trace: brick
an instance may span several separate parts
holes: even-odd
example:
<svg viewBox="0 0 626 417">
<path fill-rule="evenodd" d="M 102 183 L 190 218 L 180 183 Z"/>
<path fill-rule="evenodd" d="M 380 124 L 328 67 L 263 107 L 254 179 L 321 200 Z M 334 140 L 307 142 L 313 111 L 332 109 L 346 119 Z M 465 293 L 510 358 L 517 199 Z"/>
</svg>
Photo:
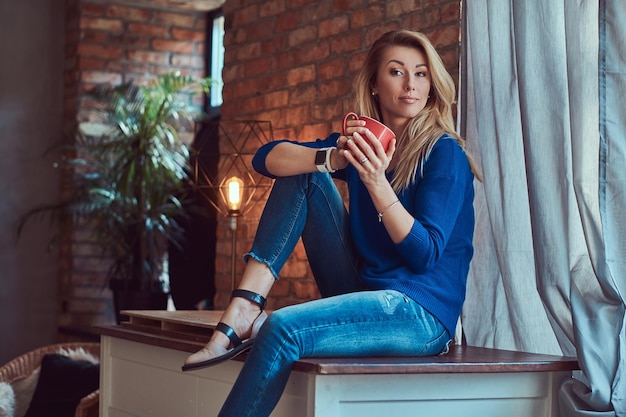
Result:
<svg viewBox="0 0 626 417">
<path fill-rule="evenodd" d="M 151 16 L 151 11 L 147 9 L 138 8 L 134 7 L 128 7 L 116 5 L 109 5 L 106 9 L 106 16 L 111 17 L 115 17 L 120 18 L 124 20 L 139 21 L 149 21 Z"/>
<path fill-rule="evenodd" d="M 273 27 L 274 25 L 269 23 L 265 21 L 265 22 L 252 25 L 246 31 L 246 40 L 251 42 L 256 41 L 263 40 L 269 37 L 273 36 L 274 31 Z"/>
<path fill-rule="evenodd" d="M 195 53 L 196 55 L 204 57 L 205 55 L 205 43 L 197 43 L 196 45 L 196 49 Z"/>
<path fill-rule="evenodd" d="M 263 95 L 263 105 L 265 109 L 279 108 L 287 105 L 289 101 L 289 93 L 286 89 L 282 91 L 279 91 L 267 93 Z"/>
<path fill-rule="evenodd" d="M 249 117 L 254 115 L 257 120 L 264 120 L 272 122 L 273 125 L 277 125 L 277 121 L 283 120 L 283 109 L 278 109 L 269 111 L 265 111 L 260 108 L 258 108 L 253 111 L 245 114 Z"/>
<path fill-rule="evenodd" d="M 308 263 L 304 245 L 301 239 L 299 239 L 293 251 L 292 256 L 295 260 L 305 261 L 308 266 Z M 304 140 L 308 140 L 308 137 L 303 139 Z"/>
<path fill-rule="evenodd" d="M 299 133 L 299 137 L 308 141 L 318 139 L 318 138 L 323 139 L 327 137 L 334 130 L 329 127 L 329 123 L 324 122 L 320 123 L 310 124 L 303 126 Z"/>
<path fill-rule="evenodd" d="M 105 44 L 109 36 L 107 32 L 98 31 L 87 29 L 80 32 L 80 41 L 82 42 L 98 44 Z"/>
<path fill-rule="evenodd" d="M 292 284 L 295 297 L 304 300 L 311 300 L 320 298 L 320 294 L 315 282 L 311 281 L 299 281 Z"/>
<path fill-rule="evenodd" d="M 317 66 L 319 79 L 322 80 L 330 79 L 344 76 L 346 73 L 348 61 L 343 57 L 339 57 L 334 59 L 323 62 L 320 62 Z"/>
<path fill-rule="evenodd" d="M 331 53 L 334 54 L 353 53 L 363 48 L 364 48 L 363 41 L 360 32 L 352 32 L 343 36 L 332 38 L 331 43 Z"/>
<path fill-rule="evenodd" d="M 142 74 L 146 73 L 150 71 L 151 66 L 143 63 L 124 61 L 111 61 L 107 63 L 106 68 L 108 71 L 123 74 L 131 74 L 133 73 L 138 74 Z"/>
<path fill-rule="evenodd" d="M 393 18 L 402 16 L 410 14 L 414 14 L 419 13 L 422 9 L 424 3 L 419 0 L 393 0 L 385 3 L 386 9 L 386 14 L 387 18 Z"/>
<path fill-rule="evenodd" d="M 267 57 L 265 58 L 261 58 L 250 61 L 245 65 L 244 70 L 244 77 L 249 77 L 254 76 L 259 74 L 263 74 L 271 70 L 273 66 L 273 62 L 272 58 Z"/>
<path fill-rule="evenodd" d="M 392 21 L 388 23 L 382 23 L 374 26 L 369 29 L 365 35 L 363 46 L 364 48 L 368 48 L 382 35 L 386 32 L 403 28 L 397 21 Z"/>
<path fill-rule="evenodd" d="M 105 46 L 89 44 L 80 44 L 78 48 L 78 55 L 88 57 L 93 57 L 105 59 L 118 59 L 122 57 L 122 49 L 118 47 L 114 46 Z"/>
<path fill-rule="evenodd" d="M 307 47 L 300 48 L 297 54 L 297 61 L 301 64 L 313 62 L 319 62 L 327 58 L 330 54 L 330 45 L 326 42 L 321 41 Z"/>
<path fill-rule="evenodd" d="M 356 54 L 350 57 L 350 59 L 348 63 L 348 70 L 349 74 L 354 74 L 360 70 L 363 66 L 365 62 L 367 54 L 367 52 L 365 51 Z"/>
<path fill-rule="evenodd" d="M 318 100 L 324 100 L 328 98 L 341 97 L 352 93 L 352 87 L 351 83 L 344 80 L 338 79 L 332 79 L 318 84 L 318 89 L 319 93 Z"/>
<path fill-rule="evenodd" d="M 259 10 L 259 17 L 264 18 L 262 17 L 273 16 L 283 13 L 285 10 L 285 0 L 272 0 L 270 1 L 265 1 L 261 3 Z"/>
<path fill-rule="evenodd" d="M 435 27 L 441 24 L 442 17 L 440 8 L 434 8 L 432 9 L 425 10 L 418 14 L 412 15 L 407 17 L 405 25 L 409 28 L 420 32 L 424 32 L 433 27 Z"/>
<path fill-rule="evenodd" d="M 308 104 L 316 102 L 317 98 L 317 86 L 308 84 L 306 85 L 298 85 L 294 87 L 289 89 L 289 94 L 288 103 L 291 105 Z"/>
<path fill-rule="evenodd" d="M 227 84 L 233 81 L 243 78 L 244 69 L 244 65 L 234 64 L 230 64 L 232 65 L 225 66 L 222 73 L 222 77 L 225 84 Z"/>
<path fill-rule="evenodd" d="M 120 74 L 113 73 L 101 71 L 83 71 L 81 78 L 81 82 L 92 84 L 100 84 L 104 83 L 109 84 L 119 84 L 122 82 L 122 78 Z"/>
<path fill-rule="evenodd" d="M 313 2 L 311 3 L 301 10 L 302 17 L 301 22 L 304 26 L 310 24 L 317 26 L 319 22 L 328 18 L 332 15 L 332 11 L 329 5 L 329 1 L 320 1 L 318 2 Z"/>
<path fill-rule="evenodd" d="M 79 57 L 77 65 L 77 69 L 78 68 L 82 70 L 88 69 L 95 70 L 104 69 L 104 65 L 106 61 L 100 60 L 102 59 L 93 58 L 89 58 Z"/>
<path fill-rule="evenodd" d="M 307 269 L 307 262 L 303 261 L 297 261 L 291 256 L 288 261 L 284 266 L 281 272 L 281 276 L 287 278 L 302 278 L 306 277 Z"/>
<path fill-rule="evenodd" d="M 306 66 L 295 68 L 289 71 L 287 75 L 287 85 L 292 86 L 296 85 L 300 83 L 309 82 L 314 81 L 316 77 L 316 70 L 314 65 L 306 65 Z"/>
<path fill-rule="evenodd" d="M 116 37 L 112 37 L 111 42 L 113 44 L 118 44 L 126 48 L 130 47 L 134 49 L 150 49 L 150 39 L 140 34 L 128 32 L 124 32 L 121 36 Z"/>
<path fill-rule="evenodd" d="M 258 23 L 259 15 L 259 6 L 256 4 L 252 4 L 239 10 L 237 14 L 233 17 L 233 26 L 238 27 L 242 27 L 247 25 L 251 23 Z"/>
<path fill-rule="evenodd" d="M 375 5 L 361 10 L 357 10 L 352 13 L 352 17 L 350 23 L 352 29 L 364 27 L 376 24 L 385 19 L 384 18 L 385 12 L 383 6 Z"/>
<path fill-rule="evenodd" d="M 273 55 L 278 52 L 282 51 L 286 48 L 288 40 L 287 41 L 287 36 L 279 35 L 280 36 L 275 36 L 270 39 L 264 40 L 260 42 L 260 53 L 264 55 Z"/>
<path fill-rule="evenodd" d="M 348 112 L 344 110 L 342 100 L 327 100 L 320 103 L 315 103 L 312 107 L 311 113 L 314 120 L 325 120 L 330 121 L 339 117 Z M 329 125 L 326 133 L 333 131 L 338 131 L 341 129 L 341 125 L 340 121 L 336 124 L 335 130 Z"/>
<path fill-rule="evenodd" d="M 237 48 L 237 60 L 244 61 L 255 58 L 258 58 L 262 56 L 261 49 L 261 42 L 252 42 L 247 44 L 243 45 L 239 48 Z"/>
<path fill-rule="evenodd" d="M 193 28 L 195 24 L 195 17 L 190 14 L 184 14 L 165 12 L 155 12 L 153 19 L 154 23 L 175 26 L 185 28 Z"/>
<path fill-rule="evenodd" d="M 322 39 L 347 32 L 349 28 L 349 19 L 347 15 L 342 15 L 338 16 L 333 16 L 332 18 L 320 22 L 318 30 L 319 34 L 319 38 Z"/>
<path fill-rule="evenodd" d="M 332 8 L 333 14 L 337 14 L 343 12 L 351 11 L 353 9 L 353 5 L 351 0 L 335 0 L 334 2 L 333 0 Z"/>
<path fill-rule="evenodd" d="M 169 40 L 157 38 L 151 42 L 152 49 L 156 51 L 166 51 L 175 53 L 188 54 L 192 54 L 194 51 L 194 46 L 192 43 L 180 41 Z"/>
<path fill-rule="evenodd" d="M 156 36 L 164 38 L 168 37 L 169 33 L 167 27 L 161 25 L 141 23 L 129 23 L 127 27 L 128 32 L 137 34 L 145 36 Z"/>
<path fill-rule="evenodd" d="M 230 96 L 231 99 L 242 97 L 246 97 L 259 92 L 263 85 L 259 83 L 257 83 L 256 79 L 244 78 L 243 77 L 242 81 L 237 81 L 229 84 L 229 88 L 232 93 Z"/>
<path fill-rule="evenodd" d="M 445 26 L 435 30 L 428 35 L 429 38 L 434 47 L 438 49 L 456 45 L 460 44 L 460 27 L 455 25 L 453 26 Z"/>
<path fill-rule="evenodd" d="M 283 53 L 276 55 L 276 69 L 281 70 L 287 70 L 293 68 L 297 63 L 296 55 L 291 50 Z"/>
<path fill-rule="evenodd" d="M 122 31 L 123 27 L 122 21 L 116 19 L 94 18 L 90 18 L 84 17 L 80 19 L 80 26 L 82 29 L 101 30 L 109 32 L 118 32 Z"/>
<path fill-rule="evenodd" d="M 458 73 L 459 51 L 455 49 L 448 49 L 450 50 L 440 51 L 439 53 L 446 68 L 451 75 Z"/>
<path fill-rule="evenodd" d="M 98 4 L 90 3 L 85 3 L 81 4 L 81 14 L 85 15 L 96 16 L 100 16 L 104 15 L 105 11 L 105 10 L 104 6 Z"/>
<path fill-rule="evenodd" d="M 207 29 L 208 24 L 206 19 L 200 13 L 200 18 L 196 19 L 196 22 L 192 29 L 205 33 Z"/>
<path fill-rule="evenodd" d="M 309 106 L 290 106 L 281 110 L 281 114 L 282 114 L 285 120 L 289 120 L 290 124 L 298 126 L 306 123 L 310 118 Z"/>
<path fill-rule="evenodd" d="M 311 25 L 303 28 L 293 30 L 289 35 L 289 47 L 296 47 L 308 42 L 315 41 L 317 38 L 317 26 Z"/>
<path fill-rule="evenodd" d="M 171 33 L 173 38 L 177 40 L 193 41 L 198 42 L 204 42 L 206 38 L 206 34 L 204 30 L 192 30 L 177 28 L 172 28 Z"/>
<path fill-rule="evenodd" d="M 132 61 L 148 63 L 156 64 L 165 65 L 169 63 L 169 54 L 160 52 L 138 51 L 127 51 L 127 58 Z"/>
<path fill-rule="evenodd" d="M 282 278 L 282 273 L 279 274 L 280 279 L 274 283 L 270 292 L 271 296 L 275 299 L 278 297 L 284 297 L 289 295 L 291 291 L 291 284 L 289 281 Z"/>
<path fill-rule="evenodd" d="M 276 33 L 278 33 L 290 31 L 297 27 L 300 23 L 301 16 L 302 12 L 293 10 L 292 11 L 288 11 L 277 16 L 274 27 Z"/>
<path fill-rule="evenodd" d="M 455 2 L 445 5 L 441 9 L 441 22 L 445 24 L 448 23 L 456 23 L 460 24 L 461 17 L 460 14 L 461 11 L 459 5 Z"/>
</svg>

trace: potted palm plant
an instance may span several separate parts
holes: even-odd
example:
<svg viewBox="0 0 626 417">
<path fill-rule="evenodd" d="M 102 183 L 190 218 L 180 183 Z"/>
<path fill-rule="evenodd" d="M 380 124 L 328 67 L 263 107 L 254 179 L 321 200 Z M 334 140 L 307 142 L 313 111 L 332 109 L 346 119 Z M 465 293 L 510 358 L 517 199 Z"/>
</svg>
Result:
<svg viewBox="0 0 626 417">
<path fill-rule="evenodd" d="M 74 223 L 83 221 L 92 232 L 93 242 L 100 246 L 103 255 L 111 262 L 106 276 L 113 293 L 117 321 L 120 321 L 119 311 L 125 309 L 165 309 L 168 289 L 162 274 L 168 245 L 182 242 L 182 229 L 176 220 L 185 215 L 185 198 L 189 182 L 189 148 L 179 137 L 181 122 L 188 120 L 197 112 L 197 108 L 190 105 L 189 95 L 198 93 L 200 86 L 205 93 L 211 82 L 207 79 L 197 79 L 177 73 L 161 75 L 147 86 L 136 86 L 131 83 L 118 86 L 102 86 L 95 89 L 94 96 L 102 107 L 105 122 L 96 130 L 91 123 L 81 126 L 73 143 L 64 146 L 63 158 L 60 166 L 71 169 L 73 182 L 72 192 L 68 199 L 58 204 L 34 208 L 23 217 L 20 227 L 33 216 L 44 214 L 70 216 Z M 155 297 L 160 305 L 153 306 L 152 301 Z"/>
</svg>

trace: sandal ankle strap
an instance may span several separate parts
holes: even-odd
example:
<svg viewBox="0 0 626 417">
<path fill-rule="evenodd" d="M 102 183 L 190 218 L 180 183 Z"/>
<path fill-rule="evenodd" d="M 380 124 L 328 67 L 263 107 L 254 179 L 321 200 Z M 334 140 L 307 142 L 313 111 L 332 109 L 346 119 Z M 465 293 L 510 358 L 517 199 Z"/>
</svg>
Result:
<svg viewBox="0 0 626 417">
<path fill-rule="evenodd" d="M 260 306 L 262 312 L 264 309 L 267 301 L 266 298 L 259 294 L 248 290 L 242 289 L 237 289 L 232 291 L 231 298 L 237 297 L 246 299 Z"/>
</svg>

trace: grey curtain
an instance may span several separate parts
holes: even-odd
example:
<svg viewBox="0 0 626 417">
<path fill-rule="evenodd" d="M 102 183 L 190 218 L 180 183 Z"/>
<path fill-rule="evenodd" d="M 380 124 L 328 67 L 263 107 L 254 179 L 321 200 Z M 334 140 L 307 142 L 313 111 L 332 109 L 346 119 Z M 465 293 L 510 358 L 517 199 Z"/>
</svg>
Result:
<svg viewBox="0 0 626 417">
<path fill-rule="evenodd" d="M 593 1 L 497 0 L 472 0 L 464 3 L 466 64 L 463 70 L 463 125 L 468 147 L 483 169 L 484 181 L 476 184 L 476 253 L 472 262 L 466 302 L 462 316 L 462 326 L 468 345 L 577 356 L 583 370 L 561 388 L 561 416 L 626 416 L 626 340 L 625 317 L 626 281 L 626 50 L 626 3 L 622 0 Z"/>
</svg>

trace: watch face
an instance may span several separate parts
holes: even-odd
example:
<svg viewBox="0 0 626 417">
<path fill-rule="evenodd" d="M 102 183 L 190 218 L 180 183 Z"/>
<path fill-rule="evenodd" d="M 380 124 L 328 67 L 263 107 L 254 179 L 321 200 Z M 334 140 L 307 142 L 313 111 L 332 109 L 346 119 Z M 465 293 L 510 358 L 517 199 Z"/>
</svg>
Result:
<svg viewBox="0 0 626 417">
<path fill-rule="evenodd" d="M 318 150 L 315 157 L 315 165 L 324 165 L 325 163 L 326 155 L 326 151 L 324 150 Z"/>
</svg>

